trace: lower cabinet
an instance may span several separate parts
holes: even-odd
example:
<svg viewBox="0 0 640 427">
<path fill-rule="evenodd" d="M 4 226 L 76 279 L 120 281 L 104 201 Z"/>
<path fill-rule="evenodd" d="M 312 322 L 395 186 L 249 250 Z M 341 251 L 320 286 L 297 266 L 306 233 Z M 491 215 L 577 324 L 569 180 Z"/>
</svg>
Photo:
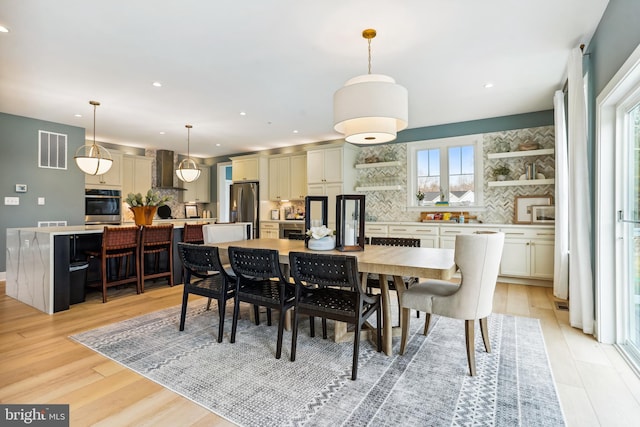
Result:
<svg viewBox="0 0 640 427">
<path fill-rule="evenodd" d="M 279 224 L 276 222 L 261 222 L 260 229 L 260 238 L 279 238 Z"/>
<path fill-rule="evenodd" d="M 546 280 L 553 279 L 554 269 L 554 235 L 553 231 L 545 230 L 536 230 L 533 228 L 511 228 L 502 230 L 505 232 L 505 241 L 500 270 L 500 274 L 506 276 L 523 277 L 527 277 Z"/>
</svg>

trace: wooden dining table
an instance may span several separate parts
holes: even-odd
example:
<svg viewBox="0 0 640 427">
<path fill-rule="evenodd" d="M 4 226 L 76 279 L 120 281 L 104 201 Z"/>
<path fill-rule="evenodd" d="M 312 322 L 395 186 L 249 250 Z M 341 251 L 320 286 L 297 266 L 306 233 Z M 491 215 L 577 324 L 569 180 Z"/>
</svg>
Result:
<svg viewBox="0 0 640 427">
<path fill-rule="evenodd" d="M 391 316 L 389 289 L 387 277 L 392 276 L 399 299 L 406 288 L 403 276 L 408 277 L 429 278 L 445 280 L 451 279 L 456 270 L 453 249 L 405 247 L 366 245 L 364 251 L 353 251 L 343 252 L 336 250 L 318 251 L 305 248 L 305 241 L 297 240 L 258 238 L 258 239 L 224 242 L 211 244 L 218 247 L 221 256 L 228 256 L 228 247 L 233 246 L 248 248 L 270 249 L 279 251 L 279 262 L 287 267 L 289 263 L 289 253 L 294 251 L 349 255 L 357 257 L 358 267 L 363 276 L 362 285 L 366 287 L 366 273 L 379 274 L 382 306 L 383 330 L 383 351 L 388 355 L 392 355 L 392 346 L 393 330 Z"/>
</svg>

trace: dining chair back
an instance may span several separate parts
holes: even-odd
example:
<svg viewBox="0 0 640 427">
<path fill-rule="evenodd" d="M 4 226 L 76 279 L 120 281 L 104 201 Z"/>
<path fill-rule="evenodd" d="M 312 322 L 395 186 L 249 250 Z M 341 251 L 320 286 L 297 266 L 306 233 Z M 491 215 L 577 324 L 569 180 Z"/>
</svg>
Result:
<svg viewBox="0 0 640 427">
<path fill-rule="evenodd" d="M 103 303 L 107 303 L 107 288 L 131 283 L 135 283 L 137 294 L 141 293 L 140 276 L 139 249 L 140 228 L 136 226 L 126 227 L 112 227 L 106 226 L 103 231 L 101 247 L 101 251 L 88 251 L 90 263 L 92 259 L 96 259 L 100 261 L 101 278 L 100 282 L 88 284 L 91 285 L 101 287 L 103 299 Z"/>
<path fill-rule="evenodd" d="M 203 229 L 203 224 L 195 224 L 185 223 L 183 229 L 183 234 L 182 241 L 186 243 L 199 244 L 204 244 Z"/>
<path fill-rule="evenodd" d="M 224 327 L 226 301 L 234 297 L 235 293 L 235 277 L 229 275 L 220 262 L 219 252 L 217 247 L 179 242 L 178 249 L 185 273 L 182 304 L 179 330 L 184 331 L 186 315 L 189 294 L 200 295 L 217 301 L 219 315 L 218 342 L 222 342 Z"/>
<path fill-rule="evenodd" d="M 465 320 L 465 328 L 467 355 L 470 374 L 475 375 L 474 321 L 478 319 L 486 351 L 490 352 L 487 318 L 492 311 L 493 298 L 504 244 L 504 233 L 483 232 L 481 233 L 456 236 L 454 259 L 460 271 L 461 282 L 457 283 L 435 280 L 429 280 L 415 284 L 402 293 L 402 323 L 401 354 L 405 351 L 409 325 L 409 310 L 414 309 L 426 312 L 424 335 L 428 333 L 430 315 L 433 314 Z"/>
<path fill-rule="evenodd" d="M 267 307 L 268 324 L 270 325 L 271 309 L 279 309 L 278 334 L 276 352 L 276 359 L 281 358 L 282 342 L 286 311 L 292 307 L 294 302 L 294 287 L 284 276 L 279 263 L 279 254 L 277 250 L 249 248 L 245 248 L 230 246 L 228 250 L 230 265 L 237 278 L 233 320 L 232 326 L 231 343 L 235 341 L 240 302 L 253 303 L 256 325 L 259 324 L 258 306 Z"/>
<path fill-rule="evenodd" d="M 353 256 L 311 253 L 305 252 L 290 252 L 289 257 L 290 271 L 295 283 L 295 308 L 292 335 L 291 360 L 295 362 L 299 319 L 300 315 L 318 316 L 325 320 L 330 319 L 355 325 L 353 349 L 352 372 L 352 381 L 357 378 L 360 332 L 365 321 L 375 312 L 376 316 L 377 350 L 381 351 L 382 334 L 381 329 L 381 309 L 380 296 L 365 293 L 359 280 L 357 258 Z"/>
<path fill-rule="evenodd" d="M 173 224 L 164 224 L 160 225 L 144 225 L 141 232 L 140 255 L 140 289 L 143 293 L 145 280 L 151 279 L 155 280 L 166 277 L 168 282 L 169 286 L 173 286 Z"/>
</svg>

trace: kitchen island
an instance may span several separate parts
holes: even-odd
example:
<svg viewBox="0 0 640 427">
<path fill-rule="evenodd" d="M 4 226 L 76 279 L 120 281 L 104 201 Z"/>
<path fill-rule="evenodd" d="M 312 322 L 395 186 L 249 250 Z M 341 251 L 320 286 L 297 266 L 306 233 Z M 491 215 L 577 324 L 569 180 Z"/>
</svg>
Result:
<svg viewBox="0 0 640 427">
<path fill-rule="evenodd" d="M 9 228 L 7 232 L 6 271 L 6 294 L 11 297 L 49 314 L 68 309 L 70 301 L 71 262 L 78 260 L 86 260 L 85 250 L 99 250 L 105 225 L 82 225 L 80 226 Z M 177 251 L 177 242 L 182 241 L 182 229 L 186 220 L 158 220 L 153 223 L 174 223 L 174 283 L 181 283 L 181 264 Z M 199 221 L 204 224 L 210 223 L 206 219 Z M 129 226 L 134 225 L 125 223 L 121 226 Z"/>
</svg>

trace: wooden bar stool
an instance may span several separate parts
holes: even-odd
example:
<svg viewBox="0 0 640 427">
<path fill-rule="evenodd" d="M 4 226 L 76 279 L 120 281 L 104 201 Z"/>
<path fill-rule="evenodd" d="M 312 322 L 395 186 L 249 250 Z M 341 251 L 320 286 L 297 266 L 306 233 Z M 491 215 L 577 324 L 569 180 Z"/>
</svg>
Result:
<svg viewBox="0 0 640 427">
<path fill-rule="evenodd" d="M 92 259 L 99 259 L 101 268 L 101 282 L 89 285 L 102 286 L 103 303 L 107 302 L 107 288 L 130 283 L 135 283 L 137 294 L 141 292 L 140 282 L 139 245 L 140 229 L 136 226 L 131 227 L 105 227 L 103 232 L 101 250 L 100 252 L 88 252 L 89 256 L 89 262 Z M 108 260 L 115 261 L 115 269 L 113 263 Z"/>
<path fill-rule="evenodd" d="M 144 293 L 144 282 L 148 279 L 155 279 L 167 277 L 169 286 L 174 286 L 173 277 L 173 224 L 165 224 L 167 225 L 143 226 L 142 229 L 140 243 L 140 291 Z"/>
<path fill-rule="evenodd" d="M 186 243 L 197 244 L 204 244 L 203 229 L 203 224 L 194 224 L 184 223 L 182 242 Z"/>
</svg>

